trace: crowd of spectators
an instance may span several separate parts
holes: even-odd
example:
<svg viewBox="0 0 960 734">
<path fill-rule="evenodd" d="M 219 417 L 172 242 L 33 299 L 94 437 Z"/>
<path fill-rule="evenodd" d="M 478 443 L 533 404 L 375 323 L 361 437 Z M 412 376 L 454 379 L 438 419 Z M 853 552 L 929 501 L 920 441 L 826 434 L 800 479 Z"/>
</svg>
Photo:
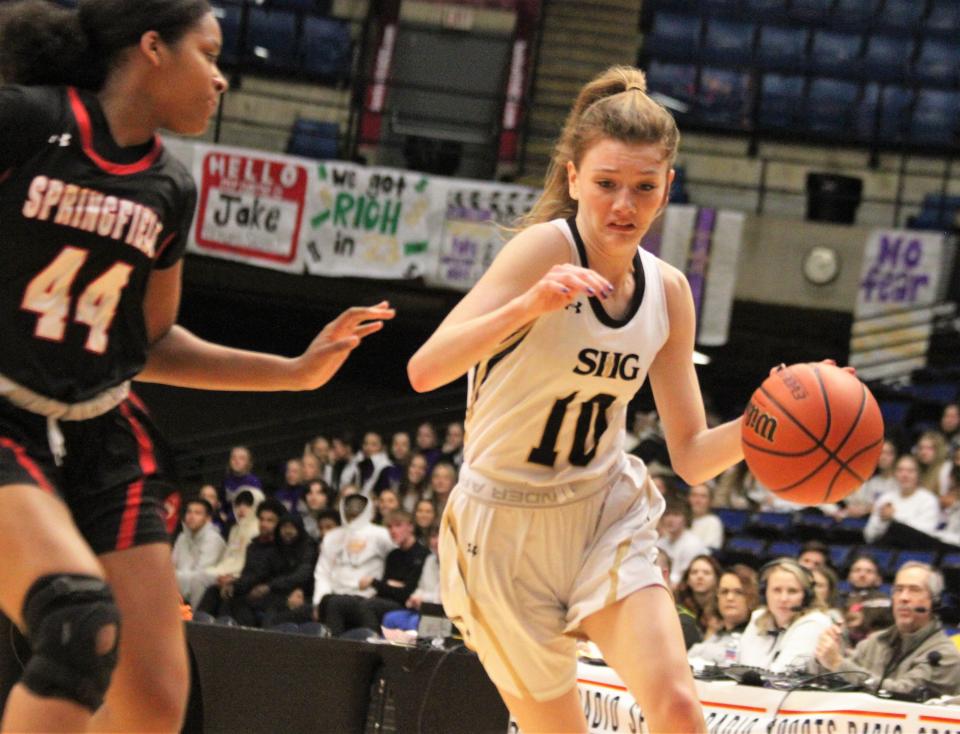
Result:
<svg viewBox="0 0 960 734">
<path fill-rule="evenodd" d="M 779 499 L 759 485 L 744 462 L 732 468 L 714 482 L 685 488 L 655 450 L 651 471 L 668 501 L 660 528 L 659 551 L 670 556 L 662 565 L 671 569 L 670 577 L 693 668 L 741 666 L 783 674 L 809 675 L 837 671 L 850 683 L 910 696 L 960 695 L 960 639 L 937 618 L 943 603 L 944 576 L 931 564 L 909 560 L 898 567 L 889 585 L 875 557 L 889 558 L 890 548 L 936 549 L 936 556 L 960 549 L 960 411 L 952 404 L 944 408 L 939 428 L 924 430 L 905 446 L 885 440 L 875 474 L 843 502 L 812 508 L 801 507 Z M 725 568 L 724 538 L 729 532 L 716 513 L 721 507 L 756 513 L 791 513 L 797 516 L 817 515 L 827 524 L 858 518 L 863 535 L 856 552 L 839 570 L 832 565 L 830 545 L 816 539 L 803 543 L 791 557 L 757 558 L 751 564 L 735 563 Z M 642 445 L 656 444 L 656 425 L 648 422 Z"/>
<path fill-rule="evenodd" d="M 258 474 L 250 449 L 238 445 L 230 451 L 223 479 L 203 485 L 184 505 L 182 525 L 174 543 L 173 559 L 181 594 L 197 615 L 244 626 L 289 629 L 291 624 L 325 634 L 365 637 L 378 634 L 389 612 L 388 624 L 404 628 L 415 627 L 421 603 L 439 604 L 439 565 L 435 554 L 439 519 L 457 479 L 463 448 L 463 424 L 455 422 L 446 425 L 442 442 L 431 423 L 421 424 L 413 434 L 401 431 L 390 436 L 389 445 L 379 433 L 368 430 L 356 446 L 350 435 L 316 436 L 305 445 L 302 455 L 285 460 L 274 483 Z"/>
<path fill-rule="evenodd" d="M 936 568 L 920 562 L 903 563 L 889 586 L 871 549 L 892 542 L 960 549 L 960 410 L 953 404 L 945 407 L 938 429 L 923 430 L 908 446 L 885 440 L 875 474 L 843 502 L 804 509 L 776 497 L 757 482 L 743 462 L 712 482 L 686 487 L 672 471 L 655 413 L 641 416 L 628 439 L 628 448 L 645 460 L 667 503 L 660 525 L 659 561 L 676 601 L 692 666 L 748 666 L 784 673 L 845 672 L 893 692 L 910 692 L 925 684 L 928 692 L 960 695 L 960 655 L 937 616 L 944 580 Z M 463 425 L 446 425 L 442 441 L 432 425 L 424 422 L 414 433 L 396 432 L 387 440 L 370 430 L 356 446 L 350 436 L 317 437 L 307 443 L 302 455 L 285 461 L 276 484 L 260 481 L 250 451 L 241 445 L 231 450 L 223 480 L 203 486 L 185 505 L 182 529 L 173 549 L 182 597 L 199 613 L 249 626 L 312 625 L 326 633 L 366 638 L 388 627 L 415 629 L 421 604 L 439 604 L 438 523 L 462 462 Z M 728 564 L 723 548 L 733 534 L 716 513 L 722 508 L 762 513 L 816 513 L 826 522 L 859 521 L 863 526 L 861 548 L 838 569 L 831 564 L 831 547 L 815 539 L 804 544 L 794 556 Z"/>
</svg>

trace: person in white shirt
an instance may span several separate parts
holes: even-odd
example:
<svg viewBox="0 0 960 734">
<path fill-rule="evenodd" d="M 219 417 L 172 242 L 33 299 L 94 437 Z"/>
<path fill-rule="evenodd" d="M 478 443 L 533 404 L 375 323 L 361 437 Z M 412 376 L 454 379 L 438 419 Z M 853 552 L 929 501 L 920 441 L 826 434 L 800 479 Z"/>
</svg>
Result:
<svg viewBox="0 0 960 734">
<path fill-rule="evenodd" d="M 711 512 L 713 491 L 712 485 L 704 483 L 691 486 L 688 495 L 688 499 L 691 507 L 693 519 L 691 525 L 691 530 L 709 549 L 714 550 L 721 548 L 724 541 L 724 530 L 722 522 L 718 516 Z"/>
<path fill-rule="evenodd" d="M 939 498 L 942 510 L 942 520 L 941 525 L 935 534 L 945 544 L 956 546 L 960 546 L 960 483 L 956 483 L 945 493 Z"/>
<path fill-rule="evenodd" d="M 820 635 L 833 624 L 815 593 L 813 575 L 792 558 L 779 558 L 765 565 L 760 572 L 762 606 L 753 613 L 741 639 L 737 663 L 752 666 L 776 672 L 811 670 Z"/>
<path fill-rule="evenodd" d="M 336 636 L 357 625 L 355 621 L 360 618 L 355 597 L 370 598 L 377 593 L 370 580 L 382 578 L 387 554 L 396 547 L 387 529 L 372 523 L 373 502 L 360 493 L 341 498 L 341 513 L 343 525 L 328 532 L 324 537 L 315 569 L 313 599 L 314 619 L 330 626 Z"/>
<path fill-rule="evenodd" d="M 211 521 L 213 511 L 210 503 L 203 499 L 195 498 L 187 502 L 183 522 L 183 530 L 175 542 L 172 555 L 178 586 L 181 594 L 190 606 L 195 606 L 201 599 L 208 586 L 212 584 L 204 572 L 207 567 L 215 564 L 221 557 L 225 548 L 225 542 L 216 527 Z"/>
<path fill-rule="evenodd" d="M 894 473 L 898 486 L 897 490 L 886 493 L 877 500 L 864 531 L 865 540 L 871 543 L 879 539 L 889 530 L 891 522 L 895 521 L 932 536 L 939 522 L 940 512 L 940 505 L 935 495 L 927 489 L 919 486 L 920 467 L 916 458 L 906 453 L 897 460 Z"/>
<path fill-rule="evenodd" d="M 937 492 L 941 496 L 947 493 L 960 476 L 960 443 L 951 449 L 949 458 L 942 463 L 938 473 L 938 486 L 930 489 Z"/>
<path fill-rule="evenodd" d="M 672 497 L 667 502 L 658 527 L 660 536 L 656 546 L 669 555 L 672 560 L 672 565 L 670 578 L 671 584 L 676 588 L 693 559 L 700 555 L 709 555 L 709 550 L 700 538 L 689 529 L 692 518 L 692 514 L 689 503 L 684 498 Z"/>
<path fill-rule="evenodd" d="M 832 515 L 838 520 L 848 517 L 856 518 L 869 515 L 878 499 L 885 493 L 898 490 L 898 486 L 894 477 L 894 467 L 897 456 L 896 445 L 890 440 L 885 440 L 882 447 L 874 474 L 862 485 L 856 490 L 845 498 L 843 502 L 844 506 Z"/>
</svg>

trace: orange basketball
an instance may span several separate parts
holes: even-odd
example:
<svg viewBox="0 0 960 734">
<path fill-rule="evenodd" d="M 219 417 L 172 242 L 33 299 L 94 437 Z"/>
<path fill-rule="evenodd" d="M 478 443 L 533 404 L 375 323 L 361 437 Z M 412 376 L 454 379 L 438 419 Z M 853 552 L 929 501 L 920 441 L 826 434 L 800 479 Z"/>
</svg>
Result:
<svg viewBox="0 0 960 734">
<path fill-rule="evenodd" d="M 872 475 L 882 448 L 884 427 L 881 413 L 873 395 L 857 377 L 836 366 L 823 363 L 804 363 L 780 368 L 766 379 L 753 394 L 745 412 L 741 430 L 742 444 L 747 464 L 759 482 L 783 499 L 806 505 L 836 502 L 850 494 Z"/>
</svg>

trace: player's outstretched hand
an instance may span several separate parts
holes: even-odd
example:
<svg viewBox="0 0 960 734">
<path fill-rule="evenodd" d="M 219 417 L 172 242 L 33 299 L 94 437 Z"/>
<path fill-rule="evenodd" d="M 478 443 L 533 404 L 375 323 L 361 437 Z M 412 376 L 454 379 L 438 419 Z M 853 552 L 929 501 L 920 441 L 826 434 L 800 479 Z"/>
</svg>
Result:
<svg viewBox="0 0 960 734">
<path fill-rule="evenodd" d="M 395 312 L 386 300 L 370 307 L 351 307 L 325 326 L 301 356 L 295 359 L 295 369 L 301 389 L 313 390 L 320 387 L 329 381 L 348 357 L 351 351 L 359 345 L 363 338 L 382 329 L 384 321 L 394 318 Z"/>
<path fill-rule="evenodd" d="M 527 312 L 534 318 L 546 313 L 558 310 L 565 307 L 584 294 L 590 297 L 597 297 L 605 299 L 613 292 L 613 286 L 603 277 L 593 270 L 566 263 L 554 266 L 523 295 Z"/>
</svg>

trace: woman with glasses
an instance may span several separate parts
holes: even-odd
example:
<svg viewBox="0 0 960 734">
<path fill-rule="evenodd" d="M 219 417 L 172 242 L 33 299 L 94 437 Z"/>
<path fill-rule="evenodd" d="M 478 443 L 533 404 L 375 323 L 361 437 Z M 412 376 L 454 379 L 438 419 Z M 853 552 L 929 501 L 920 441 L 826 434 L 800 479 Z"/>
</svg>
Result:
<svg viewBox="0 0 960 734">
<path fill-rule="evenodd" d="M 691 647 L 688 652 L 688 658 L 718 665 L 729 665 L 737 661 L 741 636 L 749 621 L 752 612 L 759 604 L 757 576 L 753 569 L 743 564 L 737 564 L 722 573 L 716 588 L 716 608 L 719 619 L 719 626 L 702 642 Z"/>
</svg>

